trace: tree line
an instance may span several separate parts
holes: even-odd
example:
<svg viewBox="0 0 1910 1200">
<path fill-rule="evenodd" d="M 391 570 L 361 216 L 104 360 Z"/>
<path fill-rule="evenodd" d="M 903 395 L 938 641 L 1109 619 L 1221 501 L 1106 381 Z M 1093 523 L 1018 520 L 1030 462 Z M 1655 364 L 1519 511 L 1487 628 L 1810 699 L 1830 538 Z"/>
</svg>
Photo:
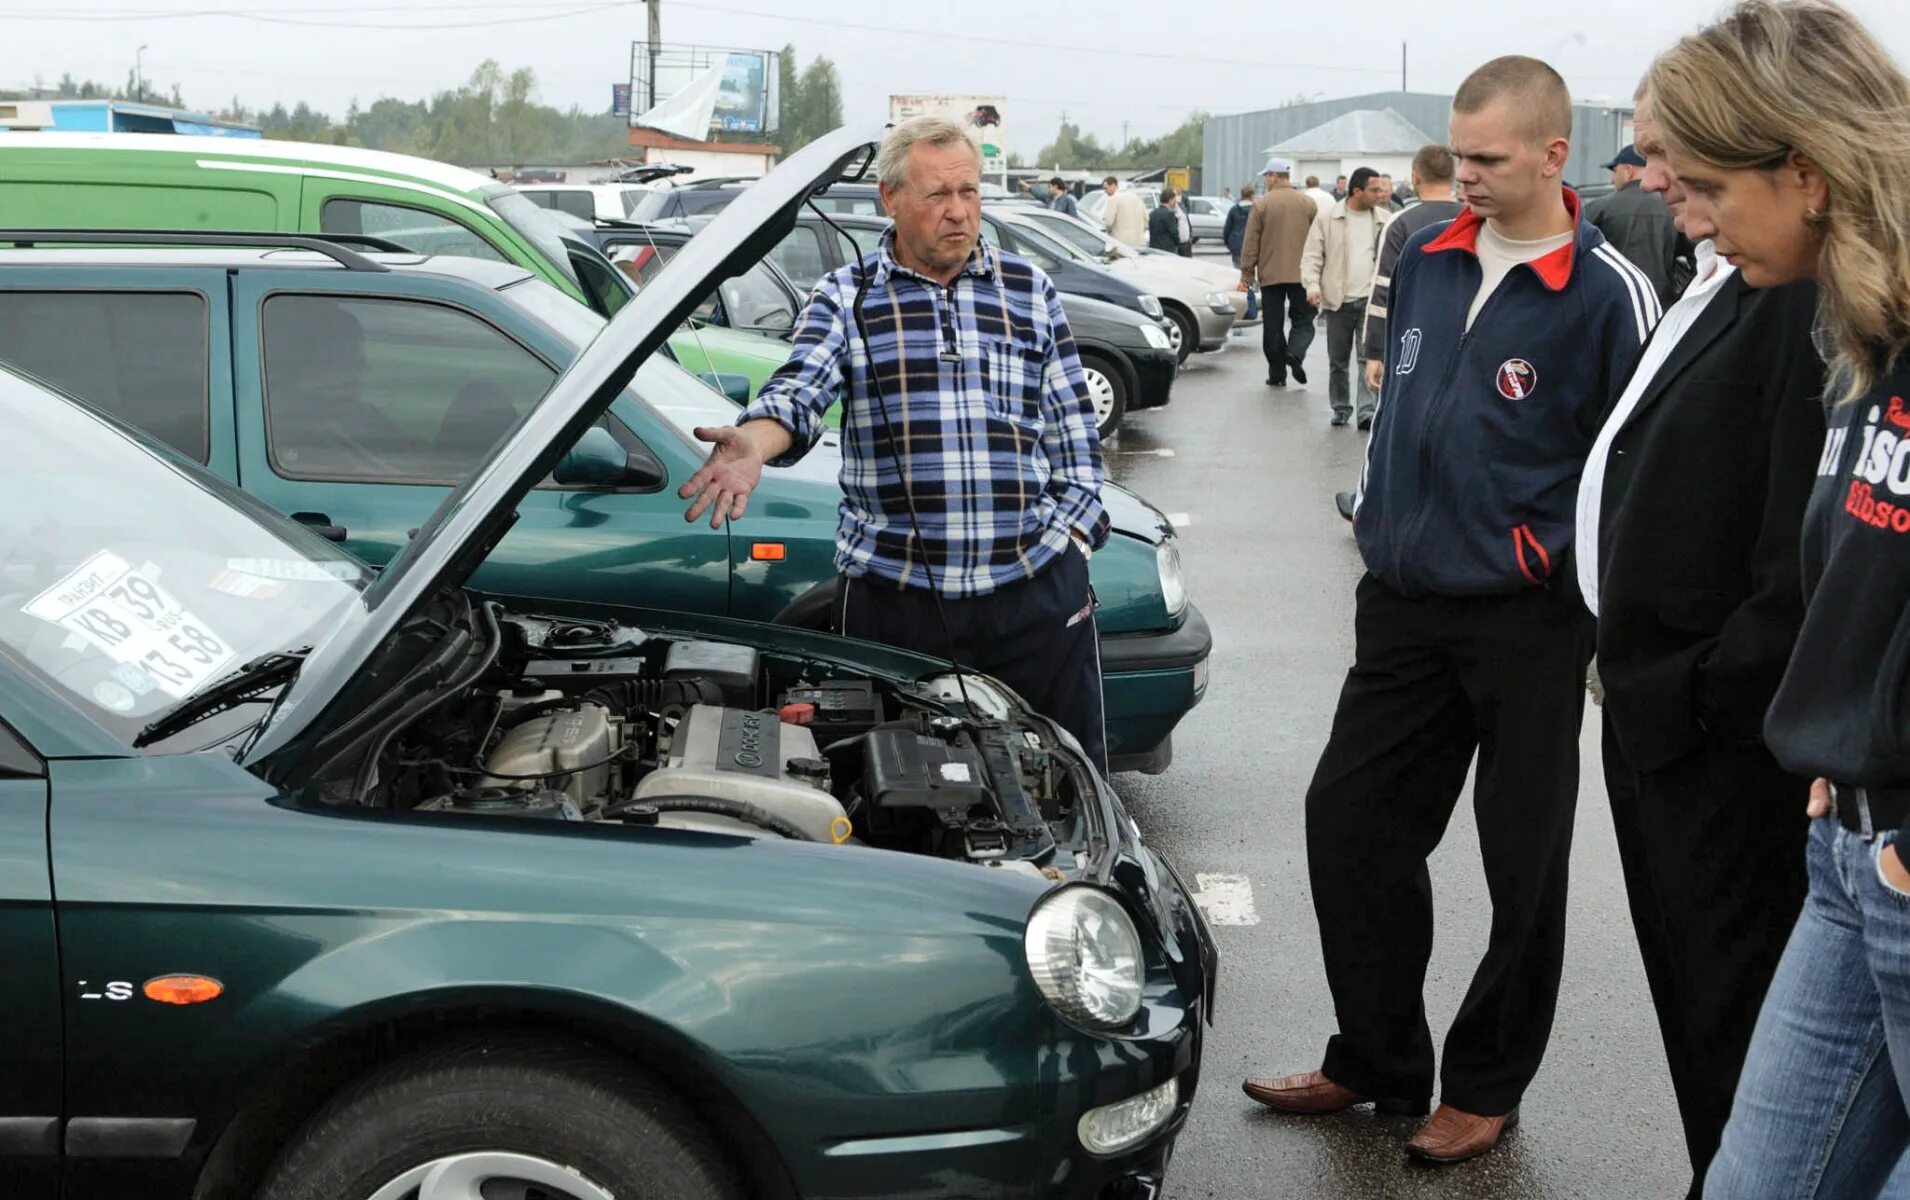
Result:
<svg viewBox="0 0 1910 1200">
<path fill-rule="evenodd" d="M 1131 169 L 1199 165 L 1202 161 L 1206 112 L 1195 111 L 1177 127 L 1155 139 L 1134 138 L 1120 146 L 1104 145 L 1091 134 L 1083 134 L 1078 125 L 1064 120 L 1054 141 L 1043 147 L 1032 161 L 1013 164 L 1038 169 L 1081 169 L 1101 167 Z"/>
<path fill-rule="evenodd" d="M 634 157 L 625 117 L 573 107 L 563 110 L 538 102 L 536 74 L 528 67 L 507 71 L 495 60 L 485 60 L 463 85 L 415 102 L 384 96 L 363 107 L 354 99 L 340 119 L 302 101 L 253 108 L 236 97 L 210 114 L 260 128 L 266 137 L 385 150 L 475 167 L 533 164 L 574 164 L 609 158 Z M 779 59 L 779 132 L 771 138 L 787 155 L 842 123 L 841 83 L 835 66 L 828 58 L 816 57 L 798 72 L 794 46 L 788 46 Z M 109 99 L 191 108 L 177 83 L 163 88 L 129 74 L 122 86 L 63 75 L 56 84 L 35 86 L 28 94 L 0 95 L 0 99 Z M 715 140 L 762 140 L 758 135 L 718 135 Z"/>
</svg>

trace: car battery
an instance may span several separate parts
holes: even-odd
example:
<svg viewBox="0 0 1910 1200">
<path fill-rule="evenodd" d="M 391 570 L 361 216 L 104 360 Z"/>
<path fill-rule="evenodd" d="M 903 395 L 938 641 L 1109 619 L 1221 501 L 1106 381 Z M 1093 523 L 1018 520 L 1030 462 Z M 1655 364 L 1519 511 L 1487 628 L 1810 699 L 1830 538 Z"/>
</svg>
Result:
<svg viewBox="0 0 1910 1200">
<path fill-rule="evenodd" d="M 891 726 L 872 731 L 867 737 L 863 791 L 882 808 L 923 808 L 964 813 L 976 806 L 992 806 L 987 771 L 981 755 L 969 747 L 926 736 L 909 729 Z"/>
<path fill-rule="evenodd" d="M 828 680 L 818 684 L 791 689 L 780 698 L 778 707 L 784 709 L 794 705 L 810 705 L 814 712 L 807 722 L 819 746 L 824 748 L 841 741 L 859 737 L 883 722 L 885 718 L 884 707 L 873 683 L 867 680 Z"/>
</svg>

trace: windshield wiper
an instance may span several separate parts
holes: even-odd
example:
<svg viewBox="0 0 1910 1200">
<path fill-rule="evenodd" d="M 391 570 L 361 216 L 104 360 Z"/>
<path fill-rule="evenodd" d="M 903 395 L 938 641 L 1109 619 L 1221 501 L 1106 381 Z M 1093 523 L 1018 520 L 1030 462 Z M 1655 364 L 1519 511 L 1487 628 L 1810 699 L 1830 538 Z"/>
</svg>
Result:
<svg viewBox="0 0 1910 1200">
<path fill-rule="evenodd" d="M 297 671 L 312 649 L 308 645 L 294 650 L 270 653 L 254 659 L 193 695 L 189 701 L 144 727 L 132 742 L 133 748 L 142 748 L 171 736 L 209 717 L 257 700 L 265 693 L 288 682 Z"/>
</svg>

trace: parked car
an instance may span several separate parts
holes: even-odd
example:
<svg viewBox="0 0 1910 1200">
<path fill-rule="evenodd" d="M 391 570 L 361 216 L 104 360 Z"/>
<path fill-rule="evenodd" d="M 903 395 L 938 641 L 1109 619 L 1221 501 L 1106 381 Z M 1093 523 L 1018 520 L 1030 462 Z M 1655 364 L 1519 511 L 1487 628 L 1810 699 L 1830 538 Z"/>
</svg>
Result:
<svg viewBox="0 0 1910 1200">
<path fill-rule="evenodd" d="M 1107 193 L 1102 189 L 1097 187 L 1088 191 L 1078 202 L 1078 211 L 1101 224 L 1101 215 L 1108 201 Z M 1159 205 L 1159 188 L 1145 186 L 1139 187 L 1123 185 L 1122 190 L 1132 190 L 1142 201 L 1144 209 L 1150 212 Z"/>
<path fill-rule="evenodd" d="M 710 214 L 720 211 L 744 192 L 756 180 L 737 177 L 713 177 L 674 185 L 656 184 L 628 216 L 633 221 L 645 223 Z"/>
<path fill-rule="evenodd" d="M 606 183 L 580 184 L 562 183 L 558 184 L 516 184 L 516 189 L 541 208 L 564 212 L 588 221 L 601 219 L 620 220 L 629 218 L 642 200 L 652 189 L 643 185 L 627 183 Z"/>
<path fill-rule="evenodd" d="M 1103 227 L 1089 219 L 1046 209 L 1035 209 L 1024 214 L 1032 223 L 1117 273 L 1132 270 L 1152 279 L 1156 273 L 1181 281 L 1177 284 L 1162 284 L 1156 294 L 1171 295 L 1191 281 L 1227 295 L 1238 317 L 1244 318 L 1247 306 L 1246 297 L 1237 287 L 1239 271 L 1226 261 L 1205 257 L 1185 257 L 1169 252 L 1130 246 L 1110 236 Z"/>
<path fill-rule="evenodd" d="M 622 313 L 377 574 L 207 470 L 93 409 L 0 369 L 0 581 L 0 831 L 18 848 L 0 877 L 9 947 L 7 1196 L 197 1200 L 515 1196 L 559 1200 L 689 1200 L 751 1196 L 1092 1197 L 1157 1194 L 1197 1086 L 1216 952 L 1187 891 L 1067 735 L 992 681 L 929 658 L 833 636 L 651 609 L 647 575 L 628 576 L 619 603 L 527 603 L 470 590 L 467 579 L 547 479 L 571 489 L 580 517 L 628 467 L 597 432 L 633 376 L 671 392 L 703 389 L 655 352 L 737 255 L 776 233 L 802 190 L 881 133 L 873 127 L 827 137 L 794 157 Z M 384 272 L 294 267 L 295 276 L 415 275 L 394 263 Z M 212 311 L 224 300 L 184 278 L 170 285 Z"/>
<path fill-rule="evenodd" d="M 1213 351 L 1223 348 L 1239 314 L 1234 301 L 1238 289 L 1213 286 L 1183 272 L 1157 264 L 1186 261 L 1179 256 L 1116 258 L 1083 250 L 1059 232 L 1052 218 L 1066 222 L 1072 219 L 1051 210 L 1024 205 L 991 206 L 1001 224 L 1017 232 L 1020 241 L 1038 246 L 1052 258 L 1069 258 L 1124 277 L 1159 299 L 1170 324 L 1170 342 L 1181 363 L 1196 351 Z"/>
<path fill-rule="evenodd" d="M 0 251 L 0 358 L 143 428 L 279 510 L 323 529 L 364 560 L 382 564 L 405 547 L 408 537 L 600 331 L 602 319 L 516 267 L 456 256 L 366 255 L 311 239 L 304 254 L 284 249 L 284 235 L 265 236 L 262 249 L 192 244 L 190 235 L 174 235 L 176 248 L 107 247 L 126 234 L 102 232 L 93 247 Z M 689 435 L 694 426 L 733 423 L 736 403 L 671 366 L 647 373 L 611 407 L 602 428 L 629 457 L 630 473 L 599 489 L 537 488 L 520 506 L 518 523 L 476 576 L 480 588 L 511 594 L 619 604 L 640 584 L 654 606 L 824 628 L 832 611 L 840 458 L 833 437 L 796 467 L 768 471 L 747 515 L 719 533 L 686 526 L 674 489 L 702 463 L 706 449 Z M 1204 691 L 1210 634 L 1186 596 L 1171 528 L 1152 507 L 1111 485 L 1103 493 L 1118 534 L 1092 562 L 1101 625 L 1110 753 L 1122 769 L 1163 769 L 1172 757 L 1171 731 Z M 717 334 L 693 329 L 670 335 L 665 350 Z"/>
<path fill-rule="evenodd" d="M 586 243 L 567 237 L 549 214 L 518 190 L 467 170 L 405 155 L 300 142 L 169 135 L 39 133 L 0 139 L 0 224 L 15 229 L 237 230 L 363 235 L 398 243 L 424 254 L 467 256 L 517 264 L 606 316 L 614 313 L 630 293 L 613 268 Z"/>
<path fill-rule="evenodd" d="M 1188 214 L 1195 245 L 1204 239 L 1217 243 L 1222 241 L 1225 217 L 1234 202 L 1219 197 L 1203 196 L 1184 196 L 1183 203 Z"/>
<path fill-rule="evenodd" d="M 1163 406 L 1169 402 L 1178 364 L 1167 325 L 1090 296 L 1067 291 L 1057 276 L 1056 287 L 1073 332 L 1102 438 L 1112 437 L 1128 411 Z M 790 270 L 801 270 L 809 283 L 872 252 L 890 223 L 886 217 L 839 215 L 827 220 L 807 212 L 798 215 L 796 227 L 770 251 L 770 257 Z"/>
</svg>

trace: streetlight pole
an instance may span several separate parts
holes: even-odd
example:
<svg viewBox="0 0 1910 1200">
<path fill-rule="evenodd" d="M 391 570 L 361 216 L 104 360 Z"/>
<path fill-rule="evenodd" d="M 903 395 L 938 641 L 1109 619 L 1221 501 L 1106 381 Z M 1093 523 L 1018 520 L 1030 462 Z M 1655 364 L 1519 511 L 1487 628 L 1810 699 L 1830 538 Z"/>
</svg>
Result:
<svg viewBox="0 0 1910 1200">
<path fill-rule="evenodd" d="M 136 50 L 135 67 L 135 100 L 143 100 L 143 67 L 142 60 L 144 50 L 149 47 L 142 43 Z"/>
</svg>

